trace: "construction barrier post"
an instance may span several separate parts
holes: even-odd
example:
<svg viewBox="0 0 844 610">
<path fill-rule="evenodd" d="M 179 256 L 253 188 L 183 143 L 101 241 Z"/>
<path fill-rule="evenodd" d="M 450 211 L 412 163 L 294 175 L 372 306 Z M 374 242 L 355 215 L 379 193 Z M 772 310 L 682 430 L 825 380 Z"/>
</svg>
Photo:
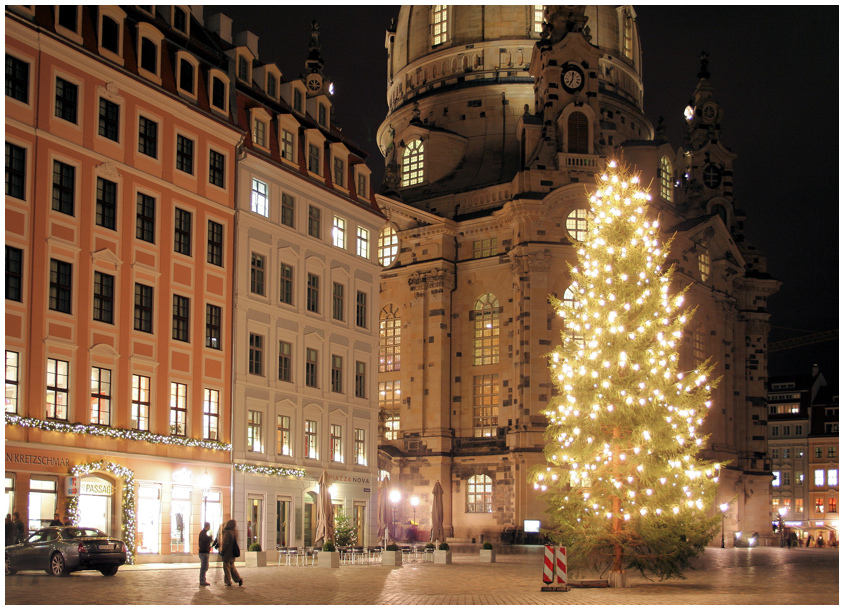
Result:
<svg viewBox="0 0 844 610">
<path fill-rule="evenodd" d="M 543 570 L 543 580 L 548 586 L 554 582 L 554 546 L 550 545 L 546 545 L 545 548 Z"/>
<path fill-rule="evenodd" d="M 555 568 L 556 578 L 557 585 L 568 585 L 567 564 L 567 552 L 565 546 L 558 546 L 556 549 L 556 564 Z"/>
</svg>

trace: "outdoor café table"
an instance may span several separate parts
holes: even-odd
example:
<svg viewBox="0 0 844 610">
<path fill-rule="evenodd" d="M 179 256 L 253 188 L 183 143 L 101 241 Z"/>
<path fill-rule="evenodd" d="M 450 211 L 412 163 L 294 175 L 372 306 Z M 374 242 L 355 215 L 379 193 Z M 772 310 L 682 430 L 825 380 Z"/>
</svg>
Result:
<svg viewBox="0 0 844 610">
<path fill-rule="evenodd" d="M 370 562 L 373 562 L 376 558 L 380 558 L 381 553 L 383 548 L 379 547 L 370 547 L 367 549 L 368 553 Z"/>
</svg>

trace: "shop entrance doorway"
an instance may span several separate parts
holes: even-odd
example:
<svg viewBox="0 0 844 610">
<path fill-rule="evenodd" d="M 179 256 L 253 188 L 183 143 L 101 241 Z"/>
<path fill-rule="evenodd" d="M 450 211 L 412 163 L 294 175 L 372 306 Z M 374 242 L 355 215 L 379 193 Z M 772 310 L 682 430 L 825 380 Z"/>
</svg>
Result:
<svg viewBox="0 0 844 610">
<path fill-rule="evenodd" d="M 82 480 L 80 485 L 79 506 L 80 526 L 97 528 L 110 535 L 114 535 L 112 528 L 112 506 L 114 487 L 110 481 L 96 477 L 87 477 Z"/>
</svg>

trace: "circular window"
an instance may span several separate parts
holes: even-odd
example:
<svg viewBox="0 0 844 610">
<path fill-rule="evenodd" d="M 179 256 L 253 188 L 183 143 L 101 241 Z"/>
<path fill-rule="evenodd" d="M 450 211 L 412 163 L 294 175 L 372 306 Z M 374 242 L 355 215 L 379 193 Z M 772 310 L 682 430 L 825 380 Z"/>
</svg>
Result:
<svg viewBox="0 0 844 610">
<path fill-rule="evenodd" d="M 566 228 L 571 238 L 580 242 L 584 241 L 586 238 L 588 227 L 588 211 L 585 209 L 574 209 L 568 216 L 566 220 Z"/>
<path fill-rule="evenodd" d="M 399 245 L 398 233 L 391 226 L 387 226 L 382 229 L 378 239 L 378 248 L 377 250 L 379 263 L 384 267 L 390 266 L 397 257 Z"/>
</svg>

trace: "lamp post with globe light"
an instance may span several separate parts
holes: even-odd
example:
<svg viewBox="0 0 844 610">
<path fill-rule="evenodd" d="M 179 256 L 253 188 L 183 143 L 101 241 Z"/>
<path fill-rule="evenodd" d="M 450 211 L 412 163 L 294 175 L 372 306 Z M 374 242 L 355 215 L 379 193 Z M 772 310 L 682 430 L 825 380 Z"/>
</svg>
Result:
<svg viewBox="0 0 844 610">
<path fill-rule="evenodd" d="M 401 495 L 399 491 L 394 488 L 390 493 L 389 498 L 392 504 L 392 531 L 394 539 L 397 539 L 395 528 L 396 516 L 396 509 L 397 505 L 401 498 Z"/>
<path fill-rule="evenodd" d="M 722 529 L 721 544 L 721 548 L 725 548 L 725 522 L 726 514 L 729 509 L 729 503 L 724 503 L 719 506 L 722 513 Z"/>
</svg>

